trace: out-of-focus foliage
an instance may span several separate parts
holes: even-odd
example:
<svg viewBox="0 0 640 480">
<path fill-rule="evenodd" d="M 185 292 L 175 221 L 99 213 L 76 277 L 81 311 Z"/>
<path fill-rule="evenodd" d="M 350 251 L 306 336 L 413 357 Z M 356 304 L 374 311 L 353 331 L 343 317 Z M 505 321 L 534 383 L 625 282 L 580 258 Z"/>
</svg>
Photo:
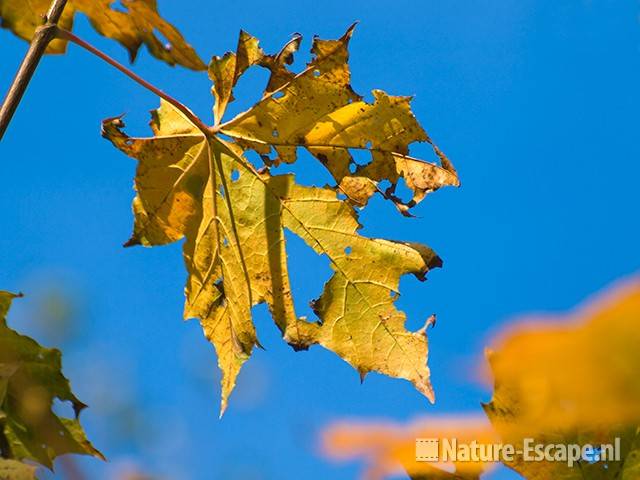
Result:
<svg viewBox="0 0 640 480">
<path fill-rule="evenodd" d="M 329 427 L 324 438 L 325 452 L 332 458 L 364 458 L 369 466 L 366 478 L 381 478 L 402 465 L 412 478 L 475 478 L 480 472 L 479 464 L 458 462 L 455 474 L 434 471 L 440 464 L 415 462 L 416 438 L 457 438 L 459 443 L 471 442 L 512 444 L 522 452 L 525 439 L 534 439 L 537 444 L 562 444 L 593 445 L 614 444 L 616 437 L 620 439 L 620 461 L 609 458 L 604 461 L 582 459 L 570 468 L 564 461 L 526 461 L 518 453 L 508 465 L 529 480 L 614 480 L 634 480 L 640 477 L 640 381 L 638 375 L 640 368 L 640 328 L 640 280 L 636 279 L 616 288 L 565 318 L 539 318 L 528 322 L 515 324 L 499 335 L 495 348 L 487 354 L 496 381 L 492 402 L 482 405 L 495 430 L 478 428 L 477 421 L 441 418 L 427 419 L 404 427 L 386 426 L 375 423 L 357 425 L 346 423 Z"/>
<path fill-rule="evenodd" d="M 153 56 L 172 65 L 178 64 L 196 70 L 205 70 L 206 66 L 174 26 L 165 21 L 158 13 L 157 0 L 121 0 L 122 7 L 115 7 L 113 0 L 69 0 L 59 24 L 64 29 L 71 31 L 76 13 L 84 13 L 94 28 L 101 34 L 118 42 L 128 50 L 131 61 L 135 60 L 139 49 L 144 43 Z M 31 40 L 37 27 L 42 26 L 52 0 L 0 0 L 0 24 L 27 41 Z M 68 42 L 58 39 L 49 44 L 47 52 L 54 54 L 64 53 Z"/>
<path fill-rule="evenodd" d="M 542 443 L 604 444 L 613 442 L 614 437 L 621 437 L 622 462 L 582 462 L 579 467 L 570 468 L 562 462 L 525 462 L 518 456 L 511 466 L 530 479 L 557 478 L 568 479 L 634 479 L 640 474 L 640 438 L 637 427 L 640 423 L 640 327 L 640 280 L 635 280 L 590 303 L 568 317 L 555 320 L 541 319 L 518 325 L 504 334 L 488 357 L 495 379 L 495 388 L 492 401 L 483 407 L 504 441 L 521 446 L 524 438 L 534 438 Z"/>
<path fill-rule="evenodd" d="M 22 307 L 23 315 L 15 320 L 21 322 L 21 330 L 27 331 L 47 344 L 56 345 L 68 355 L 70 350 L 86 339 L 87 332 L 86 323 L 91 321 L 91 306 L 85 302 L 83 289 L 68 272 L 47 268 L 36 271 L 24 283 L 25 290 L 29 291 L 29 299 Z"/>
<path fill-rule="evenodd" d="M 5 480 L 31 480 L 36 479 L 36 467 L 14 460 L 0 458 L 0 479 Z"/>
<path fill-rule="evenodd" d="M 479 416 L 426 417 L 406 425 L 376 422 L 361 423 L 345 421 L 330 426 L 323 434 L 322 447 L 325 455 L 336 460 L 344 460 L 360 459 L 366 462 L 366 470 L 361 477 L 368 480 L 376 480 L 395 475 L 403 469 L 413 478 L 452 480 L 457 479 L 463 480 L 476 478 L 491 465 L 480 462 L 461 462 L 454 464 L 439 462 L 416 462 L 416 438 L 455 438 L 461 443 L 476 441 L 486 443 L 495 442 L 496 436 L 486 418 Z"/>
<path fill-rule="evenodd" d="M 7 292 L 0 292 L 0 457 L 6 459 L 34 461 L 51 468 L 56 457 L 70 453 L 82 454 L 105 458 L 87 440 L 78 419 L 80 412 L 86 407 L 72 392 L 68 381 L 63 375 L 61 369 L 61 353 L 57 350 L 44 348 L 32 339 L 19 334 L 7 326 L 6 317 L 13 299 L 17 296 Z M 68 419 L 59 417 L 51 411 L 54 399 L 72 403 L 76 418 Z M 1 468 L 9 469 L 14 467 L 16 463 L 3 461 Z"/>
<path fill-rule="evenodd" d="M 160 246 L 186 238 L 183 255 L 189 275 L 186 292 L 185 318 L 199 318 L 208 339 L 215 345 L 222 373 L 222 412 L 242 366 L 259 343 L 250 313 L 253 306 L 266 302 L 286 341 L 299 351 L 317 343 L 337 353 L 364 377 L 370 370 L 409 380 L 430 400 L 434 398 L 428 370 L 426 327 L 412 333 L 405 328 L 406 315 L 395 308 L 400 278 L 409 273 L 423 281 L 429 269 L 442 266 L 438 255 L 423 245 L 362 237 L 355 205 L 363 205 L 377 191 L 390 200 L 404 213 L 428 193 L 447 185 L 458 185 L 457 174 L 445 156 L 434 146 L 441 165 L 408 158 L 409 143 L 430 140 L 409 109 L 409 99 L 375 91 L 373 105 L 363 101 L 351 88 L 348 62 L 348 45 L 354 27 L 338 40 L 314 39 L 310 64 L 298 75 L 287 69 L 301 38 L 295 37 L 278 55 L 265 55 L 254 38 L 242 31 L 236 52 L 212 59 L 209 72 L 214 84 L 216 126 L 207 129 L 196 125 L 174 107 L 163 101 L 152 120 L 153 138 L 131 138 L 124 133 L 121 117 L 105 120 L 102 133 L 120 150 L 137 160 L 134 234 L 126 245 Z M 335 273 L 319 298 L 311 303 L 320 321 L 313 323 L 295 314 L 288 272 L 285 228 L 301 238 L 318 254 L 327 256 Z M 292 175 L 271 175 L 270 165 L 296 160 L 296 147 L 304 147 L 323 162 L 339 183 L 334 189 L 297 186 Z M 271 77 L 261 100 L 249 110 L 226 123 L 220 123 L 239 77 L 254 64 L 270 69 Z M 414 190 L 414 199 L 404 205 L 392 194 L 400 177 Z M 349 151 L 354 149 L 370 151 L 371 163 L 358 168 Z M 259 169 L 243 156 L 247 148 L 261 152 L 266 165 Z M 382 179 L 392 183 L 385 192 L 377 188 Z M 268 157 L 273 148 L 278 158 Z M 343 200 L 338 197 L 342 192 L 350 198 Z"/>
</svg>

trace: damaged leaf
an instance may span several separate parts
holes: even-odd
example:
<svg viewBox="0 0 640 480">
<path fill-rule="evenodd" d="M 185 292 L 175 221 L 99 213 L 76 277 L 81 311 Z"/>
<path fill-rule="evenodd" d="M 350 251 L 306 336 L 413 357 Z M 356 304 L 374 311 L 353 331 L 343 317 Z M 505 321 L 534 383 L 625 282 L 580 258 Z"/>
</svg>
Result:
<svg viewBox="0 0 640 480">
<path fill-rule="evenodd" d="M 205 70 L 206 66 L 176 28 L 159 16 L 156 0 L 120 0 L 121 7 L 116 6 L 114 0 L 69 0 L 59 23 L 60 27 L 69 31 L 73 28 L 74 18 L 78 12 L 87 16 L 92 26 L 102 35 L 117 41 L 128 50 L 131 61 L 135 60 L 140 47 L 144 44 L 153 56 L 171 65 L 178 64 L 194 70 Z M 28 41 L 32 39 L 37 27 L 43 25 L 51 0 L 0 0 L 0 18 L 2 27 L 9 29 L 18 36 Z M 67 41 L 56 39 L 49 46 L 46 53 L 59 54 L 66 51 Z"/>
<path fill-rule="evenodd" d="M 263 97 L 254 107 L 219 126 L 220 132 L 236 139 L 243 145 L 259 152 L 268 164 L 290 163 L 296 161 L 298 148 L 304 148 L 323 164 L 333 176 L 339 189 L 356 205 L 364 206 L 377 191 L 394 202 L 401 212 L 405 214 L 428 194 L 444 186 L 459 186 L 458 176 L 452 164 L 433 142 L 414 117 L 410 107 L 411 97 L 391 96 L 380 90 L 373 90 L 373 103 L 366 102 L 351 88 L 348 45 L 354 30 L 354 24 L 339 40 L 323 40 L 314 37 L 312 49 L 313 58 L 304 70 L 296 75 L 287 68 L 300 44 L 301 37 L 297 35 L 276 55 L 255 59 L 261 53 L 254 38 L 254 63 L 270 69 L 271 76 Z M 426 142 L 432 145 L 439 164 L 422 161 L 409 156 L 409 145 L 415 142 Z M 414 196 L 408 201 L 403 201 L 395 195 L 396 186 L 402 178 Z M 359 166 L 352 154 L 354 150 L 369 152 L 371 161 Z M 216 124 L 220 121 L 228 103 L 216 98 Z M 232 77 L 230 72 L 226 80 L 219 78 L 218 83 L 235 84 L 238 75 L 235 70 Z M 391 185 L 383 191 L 379 184 L 386 179 Z M 240 59 L 243 45 L 242 33 L 237 55 Z M 210 70 L 219 70 L 215 59 Z M 276 158 L 268 157 L 273 149 Z"/>
<path fill-rule="evenodd" d="M 9 459 L 34 461 L 52 469 L 53 461 L 58 456 L 71 453 L 89 455 L 104 459 L 101 453 L 96 450 L 86 438 L 78 419 L 80 412 L 86 407 L 72 392 L 68 381 L 63 375 L 61 369 L 61 354 L 59 350 L 43 348 L 31 338 L 19 334 L 6 325 L 6 316 L 12 301 L 16 296 L 7 292 L 0 292 L 0 456 Z M 53 402 L 56 398 L 61 401 L 71 403 L 75 412 L 75 419 L 59 418 L 52 410 Z M 14 462 L 0 462 L 0 473 L 5 469 L 17 468 Z"/>
<path fill-rule="evenodd" d="M 227 124 L 219 124 L 239 76 L 254 64 L 272 69 L 271 88 L 282 89 L 282 80 L 293 86 L 300 79 L 284 74 L 300 41 L 297 36 L 277 55 L 265 56 L 256 39 L 242 31 L 236 52 L 213 58 L 210 69 L 216 103 L 214 127 L 201 129 L 174 107 L 163 101 L 151 120 L 152 138 L 128 138 L 121 117 L 105 120 L 102 132 L 116 147 L 139 162 L 135 182 L 137 194 L 133 206 L 135 219 L 133 236 L 126 245 L 158 246 L 184 239 L 184 259 L 188 273 L 185 318 L 199 318 L 206 336 L 216 348 L 222 379 L 222 412 L 243 364 L 259 344 L 250 311 L 257 304 L 266 303 L 285 340 L 297 350 L 321 344 L 351 364 L 364 377 L 370 370 L 411 381 L 422 394 L 433 400 L 427 360 L 426 327 L 414 333 L 405 329 L 406 316 L 395 307 L 401 276 L 411 273 L 423 281 L 428 270 L 442 265 L 434 251 L 422 245 L 364 237 L 358 233 L 360 225 L 352 203 L 339 199 L 335 189 L 297 186 L 292 175 L 271 175 L 269 168 L 258 169 L 245 159 L 244 150 L 251 144 L 259 144 L 262 120 L 249 129 L 247 113 Z M 287 267 L 286 229 L 304 240 L 316 253 L 327 257 L 334 272 L 319 298 L 312 303 L 318 322 L 296 317 Z M 321 97 L 307 99 L 305 109 L 318 107 L 329 114 L 326 103 L 339 107 L 333 98 L 353 96 L 352 90 L 333 73 L 310 80 L 326 87 L 309 87 Z M 338 63 L 337 70 L 346 71 L 346 48 L 351 31 L 338 41 L 314 40 L 314 50 L 326 64 Z M 398 114 L 371 105 L 361 121 L 383 129 L 409 118 L 400 106 Z M 277 119 L 269 104 L 270 93 L 251 110 L 261 118 Z M 297 119 L 282 111 L 277 122 L 280 129 Z M 392 165 L 409 160 L 378 145 L 381 154 L 398 155 Z M 383 102 L 407 105 L 404 101 L 385 96 Z M 358 114 L 352 112 L 344 117 L 357 124 Z M 444 169 L 424 162 L 424 169 Z M 328 135 L 315 129 L 309 135 Z M 255 132 L 252 138 L 238 131 Z"/>
</svg>

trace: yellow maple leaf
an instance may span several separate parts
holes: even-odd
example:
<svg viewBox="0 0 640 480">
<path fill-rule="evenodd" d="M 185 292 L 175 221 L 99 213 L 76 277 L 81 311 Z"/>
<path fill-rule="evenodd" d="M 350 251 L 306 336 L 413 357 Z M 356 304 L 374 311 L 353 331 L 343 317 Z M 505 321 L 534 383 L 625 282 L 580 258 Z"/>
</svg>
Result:
<svg viewBox="0 0 640 480">
<path fill-rule="evenodd" d="M 374 103 L 368 103 L 351 88 L 348 45 L 354 30 L 353 24 L 339 40 L 322 40 L 315 37 L 312 48 L 313 58 L 305 70 L 296 75 L 286 68 L 300 44 L 301 37 L 297 35 L 276 55 L 266 55 L 259 49 L 257 40 L 243 32 L 236 55 L 229 52 L 223 59 L 215 58 L 210 67 L 211 78 L 219 84 L 233 85 L 247 65 L 258 64 L 269 69 L 271 76 L 263 97 L 254 107 L 217 127 L 219 131 L 262 154 L 268 163 L 294 162 L 297 147 L 305 148 L 327 168 L 343 192 L 357 205 L 363 206 L 378 191 L 393 201 L 404 215 L 427 194 L 445 186 L 459 186 L 459 180 L 453 165 L 431 140 L 415 118 L 410 108 L 411 98 L 390 96 L 379 90 L 373 90 Z M 432 145 L 440 164 L 425 162 L 409 156 L 409 145 L 414 142 L 427 142 Z M 226 75 L 220 75 L 222 63 L 232 58 L 247 58 L 247 38 L 252 38 L 249 61 L 238 62 L 242 69 L 226 69 Z M 395 187 L 401 178 L 413 192 L 413 198 L 405 203 L 395 195 Z M 220 123 L 229 100 L 229 95 L 216 95 L 216 124 Z M 349 150 L 362 150 L 370 152 L 371 162 L 358 166 Z M 391 185 L 383 191 L 378 184 L 387 179 Z M 272 148 L 277 158 L 267 159 Z"/>
<path fill-rule="evenodd" d="M 153 138 L 131 138 L 124 134 L 121 118 L 107 119 L 103 125 L 104 135 L 119 149 L 137 160 L 134 234 L 127 245 L 159 246 L 185 238 L 184 257 L 189 276 L 186 291 L 185 318 L 199 318 L 208 339 L 214 344 L 222 373 L 222 412 L 241 368 L 258 342 L 251 314 L 252 306 L 266 302 L 286 341 L 298 350 L 317 343 L 337 353 L 364 376 L 370 370 L 409 380 L 425 395 L 433 401 L 427 358 L 426 328 L 411 333 L 405 329 L 406 316 L 395 308 L 400 277 L 410 273 L 423 280 L 428 270 L 442 264 L 432 249 L 416 244 L 369 238 L 359 235 L 358 217 L 350 203 L 339 199 L 335 189 L 297 186 L 292 175 L 271 175 L 268 169 L 258 170 L 242 156 L 248 143 L 230 129 L 241 122 L 204 127 L 163 100 L 152 121 Z M 296 317 L 287 270 L 285 228 L 304 240 L 315 252 L 328 258 L 335 273 L 312 306 L 320 321 L 313 323 Z M 213 92 L 217 100 L 215 116 L 219 120 L 232 96 L 232 89 L 241 73 L 257 63 L 278 70 L 288 63 L 296 42 L 290 43 L 276 56 L 265 56 L 252 36 L 242 32 L 237 53 L 213 58 L 210 73 L 215 82 Z M 311 77 L 319 95 L 330 82 L 322 75 Z M 316 50 L 335 44 L 346 46 L 347 36 L 332 42 L 315 40 Z M 266 108 L 263 99 L 252 111 L 258 112 Z M 393 125 L 397 118 L 389 113 L 386 122 Z M 371 121 L 386 124 L 371 113 Z M 340 83 L 333 91 L 345 88 Z"/>
<path fill-rule="evenodd" d="M 128 50 L 132 62 L 135 58 L 141 45 L 145 44 L 153 56 L 172 65 L 178 64 L 196 70 L 205 70 L 206 66 L 176 28 L 164 20 L 158 13 L 156 0 L 120 0 L 124 10 L 114 8 L 112 0 L 69 0 L 59 24 L 62 29 L 72 30 L 75 14 L 80 13 L 85 14 L 94 28 L 101 34 L 117 41 Z M 51 2 L 50 0 L 0 0 L 0 18 L 2 27 L 9 29 L 18 36 L 28 41 L 32 39 L 36 28 L 42 25 Z M 50 43 L 46 53 L 54 54 L 65 53 L 67 41 L 58 39 Z"/>
</svg>

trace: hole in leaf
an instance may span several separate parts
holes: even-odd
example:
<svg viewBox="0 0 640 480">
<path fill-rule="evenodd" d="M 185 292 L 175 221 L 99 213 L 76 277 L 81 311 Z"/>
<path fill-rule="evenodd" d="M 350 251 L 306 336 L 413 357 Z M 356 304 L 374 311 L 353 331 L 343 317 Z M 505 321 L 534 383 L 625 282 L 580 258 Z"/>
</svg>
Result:
<svg viewBox="0 0 640 480">
<path fill-rule="evenodd" d="M 240 78 L 237 84 L 234 88 L 234 96 L 235 100 L 229 104 L 226 114 L 227 118 L 232 118 L 238 114 L 250 108 L 260 97 L 256 98 L 256 85 L 266 85 L 268 81 L 269 75 L 268 69 L 263 69 L 249 68 Z"/>
<path fill-rule="evenodd" d="M 365 148 L 370 149 L 372 148 L 372 141 L 370 140 L 366 142 L 365 147 Z"/>
<path fill-rule="evenodd" d="M 348 151 L 351 156 L 351 160 L 354 164 L 357 171 L 357 167 L 363 167 L 370 164 L 372 160 L 371 152 L 367 150 L 359 149 L 355 148 Z M 355 171 L 351 169 L 351 173 L 355 173 Z"/>
<path fill-rule="evenodd" d="M 334 274 L 330 261 L 326 254 L 319 254 L 298 236 L 285 229 L 286 247 L 288 255 L 287 263 L 292 287 L 296 293 L 293 297 L 296 313 L 300 316 L 305 316 L 309 321 L 313 321 L 317 318 L 314 312 L 312 300 L 319 298 L 323 291 L 325 282 Z"/>
<path fill-rule="evenodd" d="M 223 186 L 221 185 L 220 184 L 219 191 L 220 194 L 224 199 L 225 195 L 225 191 Z"/>
<path fill-rule="evenodd" d="M 278 99 L 280 99 L 284 97 L 285 96 L 285 92 L 283 91 L 278 91 L 273 94 L 273 98 Z"/>
<path fill-rule="evenodd" d="M 234 182 L 238 181 L 239 177 L 240 179 L 240 174 L 238 170 L 233 170 L 231 173 L 231 180 Z"/>
<path fill-rule="evenodd" d="M 271 169 L 272 174 L 295 174 L 297 184 L 306 185 L 322 186 L 335 184 L 335 180 L 331 175 L 328 169 L 324 168 L 320 168 L 321 162 L 318 158 L 313 156 L 305 149 L 300 148 L 296 150 L 297 160 L 292 164 L 281 164 L 277 167 Z"/>
<path fill-rule="evenodd" d="M 346 194 L 342 193 L 343 192 L 338 192 L 337 197 L 340 200 L 346 200 L 347 198 Z"/>
<path fill-rule="evenodd" d="M 349 166 L 349 171 L 353 174 L 355 174 L 358 166 L 355 162 L 351 162 Z"/>
<path fill-rule="evenodd" d="M 372 154 L 368 150 L 360 149 L 353 149 L 349 151 L 353 161 L 358 165 L 363 166 L 369 164 L 372 160 Z"/>
<path fill-rule="evenodd" d="M 63 402 L 57 398 L 53 398 L 52 409 L 56 415 L 68 418 L 72 418 L 75 416 L 71 402 Z"/>
<path fill-rule="evenodd" d="M 229 243 L 228 240 L 229 239 L 225 237 L 222 242 L 224 247 L 228 247 Z"/>
<path fill-rule="evenodd" d="M 243 157 L 251 163 L 254 167 L 258 169 L 262 168 L 265 164 L 265 162 L 263 158 L 256 151 L 252 150 L 248 150 L 243 153 Z"/>
<path fill-rule="evenodd" d="M 321 73 L 319 69 L 315 69 L 313 72 L 314 77 L 318 77 L 322 74 Z"/>
<path fill-rule="evenodd" d="M 390 296 L 393 300 L 394 299 L 397 297 L 397 293 L 394 291 L 390 291 Z"/>
<path fill-rule="evenodd" d="M 127 7 L 123 6 L 120 0 L 116 0 L 110 7 L 111 9 L 115 11 L 120 12 L 127 14 L 129 13 Z"/>
<path fill-rule="evenodd" d="M 352 251 L 352 247 L 351 246 L 347 246 L 344 251 L 346 255 L 350 255 Z"/>
<path fill-rule="evenodd" d="M 272 132 L 272 136 L 275 138 L 278 138 L 279 137 L 279 133 L 277 129 L 274 129 Z"/>
<path fill-rule="evenodd" d="M 171 51 L 173 47 L 172 46 L 172 45 L 166 37 L 158 29 L 154 29 L 153 31 L 153 35 L 163 44 L 163 48 L 167 51 Z"/>
</svg>

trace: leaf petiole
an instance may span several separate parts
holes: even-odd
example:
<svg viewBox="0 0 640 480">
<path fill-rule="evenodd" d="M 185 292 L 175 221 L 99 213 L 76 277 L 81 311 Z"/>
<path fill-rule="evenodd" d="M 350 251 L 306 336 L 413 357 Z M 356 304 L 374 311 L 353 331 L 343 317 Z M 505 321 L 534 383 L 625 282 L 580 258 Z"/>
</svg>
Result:
<svg viewBox="0 0 640 480">
<path fill-rule="evenodd" d="M 208 126 L 194 114 L 191 110 L 178 100 L 159 89 L 110 56 L 68 31 L 56 26 L 55 35 L 56 37 L 73 43 L 83 48 L 118 70 L 143 87 L 155 94 L 169 103 L 182 113 L 200 130 L 207 136 L 215 133 L 212 127 Z"/>
</svg>

